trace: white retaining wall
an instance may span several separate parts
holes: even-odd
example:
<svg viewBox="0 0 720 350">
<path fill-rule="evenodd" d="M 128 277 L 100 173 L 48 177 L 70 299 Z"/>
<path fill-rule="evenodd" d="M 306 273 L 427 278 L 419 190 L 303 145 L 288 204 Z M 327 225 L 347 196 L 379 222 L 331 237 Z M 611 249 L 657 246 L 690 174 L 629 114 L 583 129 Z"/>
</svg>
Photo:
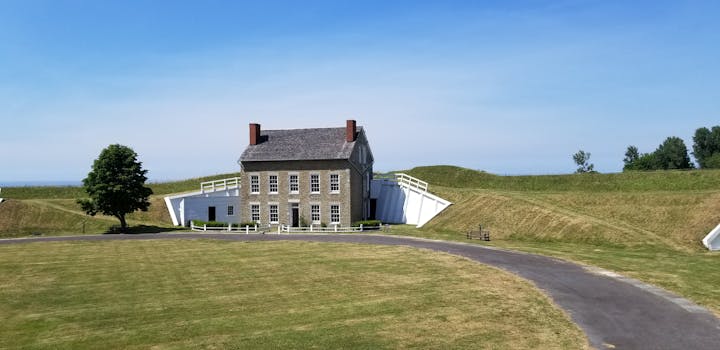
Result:
<svg viewBox="0 0 720 350">
<path fill-rule="evenodd" d="M 229 190 L 222 190 L 208 193 L 196 192 L 165 197 L 165 201 L 174 225 L 179 226 L 188 226 L 191 219 L 208 221 L 208 208 L 214 206 L 216 209 L 216 216 L 215 221 L 223 222 L 236 223 L 240 223 L 240 212 L 241 208 L 240 204 L 239 189 L 233 189 Z M 228 206 L 234 206 L 234 215 L 227 216 Z"/>
<path fill-rule="evenodd" d="M 720 225 L 718 225 L 702 240 L 703 244 L 710 250 L 720 250 Z"/>
<path fill-rule="evenodd" d="M 410 186 L 401 185 L 400 183 L 383 179 L 373 180 L 371 188 L 371 198 L 377 199 L 376 214 L 376 218 L 384 223 L 400 223 L 416 225 L 417 227 L 421 227 L 450 205 L 451 203 L 422 189 Z"/>
</svg>

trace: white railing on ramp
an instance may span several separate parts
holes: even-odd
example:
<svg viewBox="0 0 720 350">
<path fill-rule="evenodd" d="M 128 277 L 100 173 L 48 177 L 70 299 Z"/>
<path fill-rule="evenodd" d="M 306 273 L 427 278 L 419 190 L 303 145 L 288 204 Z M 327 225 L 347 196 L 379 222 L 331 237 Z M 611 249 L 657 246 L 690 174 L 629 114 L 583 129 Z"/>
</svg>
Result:
<svg viewBox="0 0 720 350">
<path fill-rule="evenodd" d="M 202 193 L 206 193 L 231 189 L 235 189 L 240 187 L 241 181 L 239 177 L 232 177 L 234 178 L 229 178 L 211 181 L 201 182 L 200 189 Z"/>
</svg>

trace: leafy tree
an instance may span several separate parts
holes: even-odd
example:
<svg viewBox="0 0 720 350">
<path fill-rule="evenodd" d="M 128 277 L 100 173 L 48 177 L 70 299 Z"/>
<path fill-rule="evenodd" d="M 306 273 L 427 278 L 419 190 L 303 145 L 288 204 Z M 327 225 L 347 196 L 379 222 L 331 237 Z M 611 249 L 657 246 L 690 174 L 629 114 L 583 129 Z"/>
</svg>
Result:
<svg viewBox="0 0 720 350">
<path fill-rule="evenodd" d="M 677 137 L 668 137 L 658 148 L 655 152 L 655 156 L 658 168 L 661 169 L 689 169 L 693 168 L 689 158 L 687 147 L 681 138 Z"/>
<path fill-rule="evenodd" d="M 574 161 L 578 167 L 575 173 L 584 173 L 593 172 L 594 164 L 590 163 L 589 162 L 591 154 L 582 150 L 580 150 L 572 156 Z"/>
<path fill-rule="evenodd" d="M 696 159 L 700 168 L 717 168 L 717 165 L 713 166 L 708 166 L 708 160 L 715 154 L 720 153 L 720 126 L 715 126 L 710 129 L 704 127 L 697 129 L 693 138 L 693 155 Z M 716 165 L 716 162 L 712 163 Z"/>
<path fill-rule="evenodd" d="M 717 152 L 705 160 L 705 168 L 710 169 L 720 169 L 720 152 Z"/>
<path fill-rule="evenodd" d="M 126 231 L 127 225 L 125 215 L 138 210 L 147 211 L 150 204 L 148 198 L 152 193 L 151 189 L 145 186 L 147 170 L 142 170 L 142 163 L 137 160 L 137 155 L 130 147 L 116 144 L 109 146 L 103 150 L 93 164 L 92 169 L 83 181 L 84 188 L 91 199 L 81 199 L 77 201 L 88 215 L 94 216 L 99 213 L 116 217 L 120 222 L 122 232 Z"/>
<path fill-rule="evenodd" d="M 640 155 L 638 159 L 633 162 L 630 167 L 627 167 L 627 170 L 638 170 L 645 171 L 656 170 L 659 168 L 655 153 L 645 153 Z"/>
<path fill-rule="evenodd" d="M 632 145 L 628 146 L 627 150 L 625 153 L 625 157 L 623 160 L 625 165 L 624 166 L 624 170 L 626 169 L 631 170 L 629 169 L 633 167 L 634 162 L 636 162 L 640 157 L 640 155 L 637 147 Z"/>
</svg>

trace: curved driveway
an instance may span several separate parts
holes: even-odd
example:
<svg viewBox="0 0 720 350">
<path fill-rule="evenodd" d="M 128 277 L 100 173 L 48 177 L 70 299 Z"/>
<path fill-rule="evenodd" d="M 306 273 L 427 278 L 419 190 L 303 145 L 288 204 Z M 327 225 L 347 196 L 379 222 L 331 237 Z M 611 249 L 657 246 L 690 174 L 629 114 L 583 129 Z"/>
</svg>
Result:
<svg viewBox="0 0 720 350">
<path fill-rule="evenodd" d="M 621 349 L 720 349 L 720 321 L 706 310 L 686 300 L 654 287 L 598 269 L 589 269 L 576 264 L 536 255 L 485 247 L 477 245 L 394 236 L 353 234 L 317 235 L 270 235 L 176 233 L 169 234 L 112 235 L 57 237 L 44 237 L 20 239 L 0 240 L 0 244 L 7 244 L 40 241 L 109 240 L 200 238 L 246 241 L 272 241 L 281 240 L 398 245 L 435 250 L 466 257 L 482 263 L 498 267 L 528 279 L 549 295 L 561 308 L 565 310 L 587 335 L 592 346 L 598 349 L 612 348 Z"/>
</svg>

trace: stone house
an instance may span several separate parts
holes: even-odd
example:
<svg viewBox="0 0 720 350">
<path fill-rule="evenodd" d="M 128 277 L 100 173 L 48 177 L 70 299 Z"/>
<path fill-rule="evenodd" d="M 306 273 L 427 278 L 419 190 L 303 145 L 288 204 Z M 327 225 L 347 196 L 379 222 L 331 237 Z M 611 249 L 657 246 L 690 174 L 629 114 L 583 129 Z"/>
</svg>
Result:
<svg viewBox="0 0 720 350">
<path fill-rule="evenodd" d="M 355 120 L 346 120 L 346 127 L 279 130 L 261 130 L 261 125 L 253 123 L 249 125 L 250 142 L 238 161 L 241 167 L 240 209 L 238 213 L 242 222 L 256 222 L 263 226 L 286 225 L 292 226 L 335 225 L 346 227 L 357 221 L 370 218 L 372 210 L 370 194 L 374 160 L 364 128 L 357 126 Z"/>
</svg>

